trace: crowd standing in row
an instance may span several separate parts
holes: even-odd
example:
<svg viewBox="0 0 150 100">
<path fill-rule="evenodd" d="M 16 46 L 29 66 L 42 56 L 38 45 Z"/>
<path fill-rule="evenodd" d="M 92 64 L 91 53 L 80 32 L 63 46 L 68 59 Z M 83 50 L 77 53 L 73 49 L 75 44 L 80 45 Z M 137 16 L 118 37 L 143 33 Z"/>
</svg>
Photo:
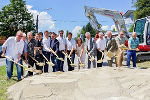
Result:
<svg viewBox="0 0 150 100">
<path fill-rule="evenodd" d="M 124 35 L 126 33 L 122 30 L 118 36 L 114 38 L 111 31 L 107 31 L 107 38 L 105 38 L 104 34 L 101 32 L 98 33 L 98 39 L 96 40 L 92 38 L 89 32 L 86 32 L 86 37 L 85 42 L 84 44 L 82 38 L 77 38 L 76 42 L 72 37 L 72 33 L 70 31 L 68 34 L 67 38 L 64 38 L 64 31 L 60 30 L 58 35 L 53 32 L 49 33 L 48 31 L 37 33 L 33 36 L 32 32 L 28 32 L 27 35 L 21 31 L 16 32 L 16 37 L 9 37 L 6 41 L 2 46 L 3 50 L 2 56 L 6 58 L 6 64 L 7 78 L 9 79 L 12 77 L 13 67 L 14 62 L 16 62 L 17 71 L 18 76 L 18 80 L 21 80 L 21 76 L 23 76 L 23 68 L 19 65 L 17 63 L 22 64 L 23 64 L 23 61 L 27 64 L 29 68 L 34 66 L 35 65 L 37 70 L 40 70 L 47 74 L 49 67 L 49 63 L 48 65 L 47 61 L 51 61 L 54 65 L 53 67 L 52 65 L 53 71 L 53 72 L 60 71 L 64 72 L 64 67 L 63 69 L 65 58 L 66 55 L 67 57 L 68 71 L 73 71 L 74 69 L 75 68 L 71 65 L 74 64 L 75 54 L 77 55 L 79 63 L 78 66 L 78 70 L 81 67 L 85 68 L 85 56 L 87 52 L 88 58 L 88 62 L 87 69 L 91 68 L 91 63 L 92 61 L 93 65 L 94 68 L 98 67 L 102 67 L 104 55 L 105 55 L 108 61 L 108 66 L 112 67 L 112 63 L 114 58 L 117 67 L 122 66 L 123 56 L 124 56 L 122 47 L 125 43 L 127 39 L 126 39 Z M 138 51 L 139 40 L 136 36 L 136 32 L 133 32 L 132 37 L 130 37 L 128 41 L 127 60 L 127 66 L 130 67 L 130 62 L 132 56 L 133 63 L 133 67 L 136 67 L 136 51 Z M 34 72 L 28 71 L 26 77 L 28 76 L 32 76 Z M 36 63 L 39 62 L 44 62 L 44 63 L 43 67 L 42 67 Z M 13 60 L 14 61 L 8 60 L 7 57 Z M 95 59 L 96 57 L 97 55 L 97 60 Z M 62 60 L 58 59 L 61 58 Z M 107 55 L 106 53 L 107 50 Z"/>
</svg>

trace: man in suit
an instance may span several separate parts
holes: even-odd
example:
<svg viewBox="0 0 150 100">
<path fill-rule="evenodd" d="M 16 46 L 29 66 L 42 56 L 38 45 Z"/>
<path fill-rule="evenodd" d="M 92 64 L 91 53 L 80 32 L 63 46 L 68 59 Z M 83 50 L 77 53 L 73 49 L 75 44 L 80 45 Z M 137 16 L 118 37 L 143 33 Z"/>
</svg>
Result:
<svg viewBox="0 0 150 100">
<path fill-rule="evenodd" d="M 106 49 L 107 51 L 115 54 L 118 48 L 117 42 L 116 42 L 115 38 L 112 37 L 112 35 L 111 31 L 109 31 L 107 32 L 107 36 Z M 113 57 L 112 58 L 108 60 L 108 66 L 112 67 Z"/>
<path fill-rule="evenodd" d="M 56 34 L 53 32 L 52 31 L 50 43 L 50 46 L 51 50 L 50 48 L 51 55 L 50 53 L 51 57 L 52 63 L 56 64 L 53 66 L 53 72 L 59 71 L 59 69 L 57 65 L 58 65 L 58 59 L 56 57 L 57 53 L 58 55 L 59 47 L 59 42 L 56 38 Z"/>
<path fill-rule="evenodd" d="M 86 35 L 86 39 L 85 46 L 88 52 L 88 55 L 89 55 L 94 56 L 95 59 L 96 53 L 96 44 L 94 39 L 92 39 L 89 32 L 85 32 L 87 33 L 84 35 Z M 91 61 L 89 59 L 91 58 L 88 56 L 88 69 L 91 67 Z M 94 59 L 93 63 L 93 67 L 96 68 L 96 62 Z"/>
</svg>

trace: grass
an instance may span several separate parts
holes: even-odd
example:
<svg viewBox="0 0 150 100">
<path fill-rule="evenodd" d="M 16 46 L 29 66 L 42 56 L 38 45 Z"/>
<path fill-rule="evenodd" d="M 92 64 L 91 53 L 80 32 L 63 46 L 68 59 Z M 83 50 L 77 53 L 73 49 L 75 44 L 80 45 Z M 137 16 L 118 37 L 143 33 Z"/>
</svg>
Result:
<svg viewBox="0 0 150 100">
<path fill-rule="evenodd" d="M 150 61 L 144 61 L 146 62 L 141 62 L 137 63 L 137 66 L 143 68 L 150 68 Z"/>
<path fill-rule="evenodd" d="M 7 80 L 6 70 L 6 66 L 0 66 L 0 100 L 7 100 L 7 95 L 6 94 L 8 87 L 16 83 L 17 81 L 17 77 L 13 77 L 15 76 L 17 76 L 17 70 L 15 65 L 13 71 L 13 76 L 10 80 Z"/>
</svg>

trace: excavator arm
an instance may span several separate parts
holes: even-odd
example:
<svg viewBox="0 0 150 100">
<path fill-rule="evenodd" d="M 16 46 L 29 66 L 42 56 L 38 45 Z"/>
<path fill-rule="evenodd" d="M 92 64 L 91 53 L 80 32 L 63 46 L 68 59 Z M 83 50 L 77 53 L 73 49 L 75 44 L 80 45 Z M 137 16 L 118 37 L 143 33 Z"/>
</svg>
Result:
<svg viewBox="0 0 150 100">
<path fill-rule="evenodd" d="M 84 5 L 85 12 L 85 16 L 89 19 L 90 23 L 92 26 L 94 28 L 99 31 L 103 31 L 101 29 L 101 24 L 99 24 L 94 14 L 94 13 L 108 17 L 112 18 L 114 22 L 118 32 L 121 30 L 124 30 L 126 34 L 127 37 L 128 35 L 128 34 L 125 24 L 125 22 L 121 14 L 119 13 L 121 12 L 105 9 L 100 8 L 96 8 L 85 6 Z"/>
</svg>

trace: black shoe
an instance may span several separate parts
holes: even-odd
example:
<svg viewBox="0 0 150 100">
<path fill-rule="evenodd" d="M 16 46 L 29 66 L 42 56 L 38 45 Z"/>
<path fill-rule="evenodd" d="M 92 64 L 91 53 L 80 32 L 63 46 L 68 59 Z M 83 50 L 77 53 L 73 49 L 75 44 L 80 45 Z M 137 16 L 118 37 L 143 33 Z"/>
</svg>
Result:
<svg viewBox="0 0 150 100">
<path fill-rule="evenodd" d="M 29 74 L 28 74 L 23 77 L 26 78 L 30 76 Z"/>
</svg>

